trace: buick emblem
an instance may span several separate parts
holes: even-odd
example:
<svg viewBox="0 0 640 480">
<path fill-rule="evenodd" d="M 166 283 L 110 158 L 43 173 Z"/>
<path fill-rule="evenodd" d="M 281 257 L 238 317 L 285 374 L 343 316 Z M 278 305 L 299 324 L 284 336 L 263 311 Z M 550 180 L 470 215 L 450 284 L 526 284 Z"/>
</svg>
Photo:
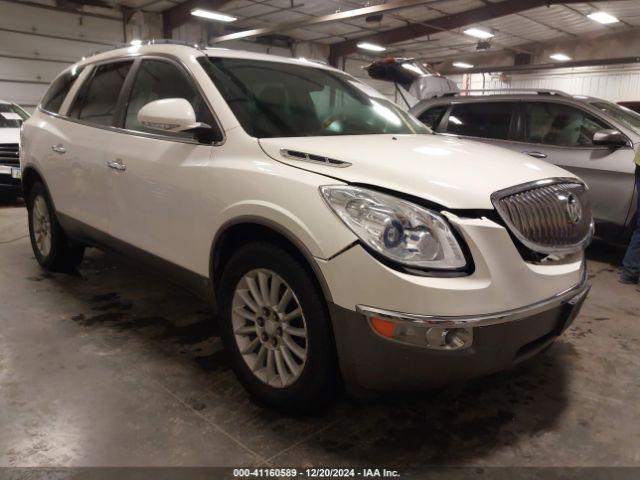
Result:
<svg viewBox="0 0 640 480">
<path fill-rule="evenodd" d="M 579 223 L 582 218 L 583 213 L 581 204 L 579 199 L 573 193 L 567 193 L 565 202 L 565 208 L 568 215 L 569 220 L 574 224 Z"/>
</svg>

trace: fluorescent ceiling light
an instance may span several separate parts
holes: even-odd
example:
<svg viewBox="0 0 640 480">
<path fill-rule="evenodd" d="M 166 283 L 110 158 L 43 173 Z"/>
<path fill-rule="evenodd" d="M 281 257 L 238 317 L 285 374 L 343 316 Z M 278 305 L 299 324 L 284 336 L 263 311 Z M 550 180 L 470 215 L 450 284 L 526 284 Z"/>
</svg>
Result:
<svg viewBox="0 0 640 480">
<path fill-rule="evenodd" d="M 217 12 L 201 9 L 195 9 L 191 11 L 191 15 L 200 17 L 211 20 L 225 22 L 232 22 L 237 20 L 237 18 L 232 16 L 227 15 Z"/>
<path fill-rule="evenodd" d="M 571 60 L 571 57 L 563 53 L 555 53 L 550 55 L 550 58 L 557 61 L 567 61 Z"/>
<path fill-rule="evenodd" d="M 142 41 L 139 39 L 135 39 L 131 41 L 130 44 L 134 46 L 138 46 L 142 44 Z"/>
<path fill-rule="evenodd" d="M 459 68 L 473 68 L 474 65 L 464 62 L 458 61 L 457 62 L 453 62 L 453 66 Z"/>
<path fill-rule="evenodd" d="M 386 48 L 382 46 L 366 42 L 362 42 L 357 44 L 357 47 L 366 50 L 381 52 L 386 50 Z"/>
<path fill-rule="evenodd" d="M 619 22 L 619 19 L 612 15 L 606 12 L 602 11 L 596 11 L 586 16 L 592 20 L 593 20 L 602 24 L 610 24 Z"/>
<path fill-rule="evenodd" d="M 470 36 L 472 36 L 481 39 L 488 39 L 495 36 L 491 33 L 477 28 L 469 28 L 471 29 L 464 30 L 464 33 Z"/>
</svg>

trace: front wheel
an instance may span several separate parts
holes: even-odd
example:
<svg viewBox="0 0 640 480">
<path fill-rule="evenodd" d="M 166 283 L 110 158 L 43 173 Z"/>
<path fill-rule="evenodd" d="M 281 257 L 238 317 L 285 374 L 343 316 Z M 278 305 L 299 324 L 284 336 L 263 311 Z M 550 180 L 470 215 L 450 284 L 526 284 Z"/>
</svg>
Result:
<svg viewBox="0 0 640 480">
<path fill-rule="evenodd" d="M 264 243 L 246 245 L 238 250 L 229 261 L 222 276 L 219 294 L 222 337 L 226 347 L 231 353 L 233 368 L 240 381 L 254 397 L 279 410 L 296 413 L 309 413 L 326 408 L 334 397 L 338 381 L 334 343 L 323 297 L 314 280 L 300 261 L 281 248 Z"/>
<path fill-rule="evenodd" d="M 32 247 L 35 256 L 40 265 L 46 270 L 68 272 L 72 271 L 81 263 L 85 247 L 72 244 L 67 237 L 58 222 L 48 194 L 43 184 L 39 182 L 32 186 L 27 202 L 29 225 L 29 230 Z"/>
</svg>

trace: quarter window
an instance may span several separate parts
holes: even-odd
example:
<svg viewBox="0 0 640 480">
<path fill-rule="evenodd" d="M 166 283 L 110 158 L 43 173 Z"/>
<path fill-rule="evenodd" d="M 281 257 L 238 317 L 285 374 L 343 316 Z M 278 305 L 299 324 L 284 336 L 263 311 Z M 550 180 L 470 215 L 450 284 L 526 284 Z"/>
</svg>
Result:
<svg viewBox="0 0 640 480">
<path fill-rule="evenodd" d="M 454 104 L 448 119 L 447 132 L 458 135 L 485 138 L 505 140 L 509 139 L 509 134 L 513 109 L 511 102 L 480 102 L 476 103 L 466 103 Z"/>
<path fill-rule="evenodd" d="M 62 74 L 55 79 L 41 101 L 41 108 L 46 111 L 53 113 L 59 113 L 60 108 L 71 88 L 81 72 L 83 68 L 75 68 Z"/>
<path fill-rule="evenodd" d="M 529 143 L 535 143 L 567 147 L 588 147 L 593 146 L 593 135 L 597 131 L 608 127 L 588 113 L 574 107 L 558 103 L 532 102 L 525 105 L 525 141 Z"/>
<path fill-rule="evenodd" d="M 120 62 L 104 64 L 97 66 L 93 76 L 83 87 L 76 98 L 69 114 L 70 117 L 99 125 L 112 126 L 120 92 L 133 61 L 122 61 Z"/>
<path fill-rule="evenodd" d="M 203 98 L 196 90 L 183 72 L 175 65 L 169 62 L 161 60 L 143 60 L 137 72 L 128 104 L 125 121 L 125 129 L 158 134 L 158 130 L 150 129 L 142 125 L 137 118 L 138 111 L 146 104 L 153 101 L 168 98 L 181 98 L 187 100 L 192 106 L 196 114 L 196 121 L 213 126 L 214 120 Z M 193 139 L 195 134 L 186 132 L 172 133 L 168 132 L 162 135 Z"/>
<path fill-rule="evenodd" d="M 426 110 L 419 116 L 419 120 L 430 128 L 435 131 L 440 123 L 449 105 L 439 105 Z"/>
</svg>

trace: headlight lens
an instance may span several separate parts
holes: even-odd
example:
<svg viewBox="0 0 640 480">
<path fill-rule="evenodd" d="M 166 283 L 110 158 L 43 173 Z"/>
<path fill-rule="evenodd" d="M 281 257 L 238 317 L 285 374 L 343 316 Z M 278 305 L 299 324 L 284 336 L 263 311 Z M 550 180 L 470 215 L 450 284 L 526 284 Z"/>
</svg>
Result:
<svg viewBox="0 0 640 480">
<path fill-rule="evenodd" d="M 457 270 L 466 267 L 466 260 L 463 252 L 447 221 L 439 214 L 415 204 L 381 193 L 363 188 L 348 186 L 322 186 L 320 191 L 327 204 L 352 231 L 368 246 L 381 255 L 402 265 L 418 268 Z"/>
</svg>

